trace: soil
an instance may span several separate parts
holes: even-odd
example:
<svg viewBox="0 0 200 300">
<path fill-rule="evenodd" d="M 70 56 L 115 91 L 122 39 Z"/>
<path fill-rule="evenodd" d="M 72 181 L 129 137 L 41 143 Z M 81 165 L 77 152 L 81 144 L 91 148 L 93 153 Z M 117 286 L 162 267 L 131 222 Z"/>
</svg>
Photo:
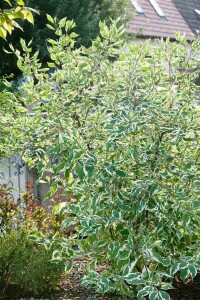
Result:
<svg viewBox="0 0 200 300">
<path fill-rule="evenodd" d="M 195 277 L 194 281 L 189 281 L 189 282 L 185 284 L 181 282 L 177 282 L 177 280 L 173 285 L 175 289 L 169 292 L 170 295 L 172 300 L 200 300 L 200 273 Z"/>
<path fill-rule="evenodd" d="M 122 300 L 122 298 L 116 295 L 107 294 L 103 295 L 97 294 L 93 289 L 89 288 L 85 288 L 80 286 L 80 280 L 83 276 L 83 270 L 78 273 L 72 270 L 72 271 L 68 276 L 63 276 L 59 284 L 59 290 L 53 294 L 50 295 L 46 294 L 39 298 L 35 298 L 30 296 L 22 297 L 22 293 L 18 290 L 16 286 L 11 286 L 7 289 L 7 293 L 3 295 L 0 295 L 0 300 Z M 200 273 L 193 282 L 189 282 L 185 284 L 177 282 L 174 285 L 175 289 L 168 292 L 170 293 L 171 300 L 200 300 Z"/>
</svg>

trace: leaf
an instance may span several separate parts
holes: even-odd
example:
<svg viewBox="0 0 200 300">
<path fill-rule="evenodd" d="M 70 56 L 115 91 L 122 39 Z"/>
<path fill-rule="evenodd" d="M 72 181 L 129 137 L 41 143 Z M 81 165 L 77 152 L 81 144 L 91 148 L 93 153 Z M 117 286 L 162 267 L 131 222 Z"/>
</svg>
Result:
<svg viewBox="0 0 200 300">
<path fill-rule="evenodd" d="M 138 158 L 138 151 L 136 147 L 134 147 L 131 152 L 131 157 L 135 160 L 139 159 Z"/>
<path fill-rule="evenodd" d="M 1 27 L 0 28 L 0 37 L 3 37 L 1 38 L 6 39 L 7 34 L 6 30 Z"/>
<path fill-rule="evenodd" d="M 162 265 L 166 267 L 169 266 L 170 266 L 171 263 L 170 258 L 162 258 L 161 255 L 154 250 L 151 250 L 150 249 L 146 250 L 147 255 L 151 258 L 149 259 L 151 259 L 157 262 L 162 264 Z"/>
<path fill-rule="evenodd" d="M 17 4 L 22 6 L 26 5 L 25 4 L 23 0 L 16 0 Z"/>
<path fill-rule="evenodd" d="M 127 238 L 129 236 L 130 232 L 128 229 L 124 229 L 120 231 L 120 232 L 123 237 L 123 238 Z"/>
<path fill-rule="evenodd" d="M 85 176 L 90 177 L 92 176 L 94 171 L 95 165 L 94 164 L 90 164 L 86 163 L 83 168 L 83 169 Z"/>
<path fill-rule="evenodd" d="M 195 266 L 191 265 L 188 267 L 188 272 L 189 272 L 192 278 L 193 279 L 197 274 L 197 268 Z"/>
<path fill-rule="evenodd" d="M 180 269 L 180 263 L 176 263 L 178 264 L 174 264 L 170 269 L 170 273 L 171 275 L 175 275 Z"/>
<path fill-rule="evenodd" d="M 97 248 L 99 248 L 104 247 L 107 243 L 107 241 L 106 240 L 102 241 L 104 240 L 97 242 Z"/>
<path fill-rule="evenodd" d="M 61 28 L 65 26 L 67 18 L 66 17 L 62 19 L 59 21 L 59 27 Z"/>
<path fill-rule="evenodd" d="M 49 29 L 54 30 L 55 29 L 52 25 L 48 24 L 46 25 Z"/>
<path fill-rule="evenodd" d="M 84 276 L 81 280 L 81 286 L 84 286 L 85 287 L 93 283 L 92 278 L 89 276 Z"/>
<path fill-rule="evenodd" d="M 28 7 L 29 10 L 39 15 L 40 15 L 39 11 L 31 7 Z"/>
<path fill-rule="evenodd" d="M 57 45 L 57 41 L 56 41 L 52 39 L 48 39 L 47 41 L 51 44 L 53 45 Z"/>
<path fill-rule="evenodd" d="M 128 283 L 128 284 L 133 285 L 138 285 L 145 284 L 145 281 L 142 279 L 132 278 L 134 279 L 126 280 Z"/>
<path fill-rule="evenodd" d="M 73 39 L 79 36 L 77 33 L 73 32 L 70 34 L 70 37 Z"/>
<path fill-rule="evenodd" d="M 112 217 L 117 220 L 120 220 L 121 218 L 121 213 L 115 210 L 113 210 L 112 213 Z"/>
<path fill-rule="evenodd" d="M 85 177 L 85 171 L 84 173 L 83 168 L 79 163 L 75 168 L 75 172 L 76 174 L 79 178 L 82 183 L 83 181 L 83 180 Z"/>
<path fill-rule="evenodd" d="M 125 266 L 123 272 L 123 276 L 125 276 L 129 274 L 131 270 L 130 269 L 130 265 L 129 264 Z"/>
<path fill-rule="evenodd" d="M 26 43 L 24 39 L 20 38 L 20 43 L 23 49 L 25 49 L 26 45 Z"/>
<path fill-rule="evenodd" d="M 47 63 L 50 68 L 55 68 L 55 63 L 51 63 L 49 62 Z"/>
<path fill-rule="evenodd" d="M 126 173 L 124 171 L 120 170 L 116 170 L 116 175 L 118 175 L 120 177 L 126 177 Z"/>
<path fill-rule="evenodd" d="M 62 209 L 63 211 L 63 207 L 64 209 L 67 205 L 67 203 L 65 202 L 61 202 L 57 204 L 53 207 L 53 213 L 55 214 L 59 214 L 61 211 Z"/>
<path fill-rule="evenodd" d="M 117 259 L 117 268 L 119 272 L 129 263 L 129 258 L 127 259 L 122 259 L 118 258 L 121 257 L 121 252 L 120 250 L 120 254 Z"/>
<path fill-rule="evenodd" d="M 12 6 L 11 2 L 9 1 L 11 0 L 3 0 L 6 2 L 11 6 Z"/>
<path fill-rule="evenodd" d="M 169 283 L 162 283 L 161 287 L 163 291 L 164 290 L 172 290 L 175 288 Z M 168 275 L 168 278 L 170 278 L 170 275 Z"/>
<path fill-rule="evenodd" d="M 186 269 L 182 269 L 180 273 L 180 278 L 181 278 L 184 283 L 186 279 L 187 279 L 188 275 L 188 268 L 184 268 Z"/>
<path fill-rule="evenodd" d="M 170 297 L 168 293 L 164 291 L 160 291 L 159 293 L 160 299 L 165 300 L 170 300 Z"/>
<path fill-rule="evenodd" d="M 66 169 L 64 175 L 65 180 L 68 181 L 71 173 L 69 169 Z"/>
<path fill-rule="evenodd" d="M 4 52 L 8 54 L 12 54 L 14 52 L 11 52 L 3 48 Z"/>
<path fill-rule="evenodd" d="M 34 19 L 32 13 L 29 11 L 27 11 L 26 18 L 31 24 L 34 24 Z"/>
<path fill-rule="evenodd" d="M 128 205 L 122 204 L 120 202 L 119 206 L 120 210 L 125 211 L 126 211 L 126 212 L 130 210 L 130 207 Z"/>
<path fill-rule="evenodd" d="M 120 255 L 120 259 L 125 260 L 129 259 L 132 252 L 132 250 L 125 250 L 121 252 Z"/>
<path fill-rule="evenodd" d="M 109 288 L 114 288 L 114 284 L 107 278 L 105 277 L 101 277 L 100 280 L 100 282 L 103 286 L 103 291 L 104 293 L 109 291 L 111 289 Z"/>
<path fill-rule="evenodd" d="M 145 61 L 152 65 L 155 63 L 153 59 L 151 58 L 146 58 Z"/>
<path fill-rule="evenodd" d="M 21 7 L 18 6 L 18 8 L 17 6 L 13 14 L 14 18 L 18 18 L 24 20 L 24 16 L 25 17 L 23 13 L 20 11 L 22 10 Z"/>
<path fill-rule="evenodd" d="M 71 218 L 66 219 L 68 220 L 63 221 L 62 226 L 64 227 L 68 227 L 74 223 L 75 221 L 75 217 L 71 217 Z"/>
<path fill-rule="evenodd" d="M 157 190 L 158 188 L 159 187 L 155 184 L 153 184 L 150 189 L 150 196 L 153 196 Z"/>
<path fill-rule="evenodd" d="M 136 285 L 145 284 L 145 279 L 144 281 L 141 277 L 141 273 L 137 272 L 138 273 L 130 273 L 124 276 L 123 277 L 124 280 L 128 282 L 128 284 L 132 285 Z"/>
<path fill-rule="evenodd" d="M 152 292 L 151 292 L 149 296 L 149 300 L 158 300 L 159 298 L 158 299 L 159 296 L 158 291 L 154 291 Z"/>
<path fill-rule="evenodd" d="M 137 273 L 128 273 L 127 275 L 123 276 L 123 279 L 128 280 L 134 278 L 140 278 L 141 277 L 141 273 L 139 272 L 135 272 Z"/>
<path fill-rule="evenodd" d="M 139 214 L 142 212 L 143 212 L 143 210 L 147 207 L 147 203 L 145 202 L 139 202 L 141 203 L 137 205 L 136 208 L 136 213 Z"/>
<path fill-rule="evenodd" d="M 18 28 L 23 31 L 23 29 L 17 22 L 13 20 L 12 22 L 13 26 L 16 26 L 14 27 Z"/>
<path fill-rule="evenodd" d="M 184 228 L 188 228 L 187 227 L 190 223 L 191 219 L 189 215 L 184 215 L 183 218 L 183 224 Z"/>
<path fill-rule="evenodd" d="M 56 258 L 55 257 L 57 258 L 58 257 L 60 252 L 58 251 L 60 250 L 54 250 L 52 254 L 52 258 Z"/>
<path fill-rule="evenodd" d="M 54 24 L 54 22 L 53 18 L 49 15 L 47 13 L 46 17 L 47 15 L 47 20 L 53 24 Z"/>
<path fill-rule="evenodd" d="M 106 170 L 109 175 L 113 175 L 114 173 L 114 167 L 108 163 L 106 162 L 104 165 Z"/>
<path fill-rule="evenodd" d="M 14 28 L 12 24 L 7 22 L 6 23 L 5 21 L 3 25 L 6 30 L 11 34 L 13 29 Z"/>
<path fill-rule="evenodd" d="M 54 181 L 51 186 L 50 192 L 51 190 L 52 196 L 57 190 L 58 186 L 57 182 Z"/>
<path fill-rule="evenodd" d="M 116 259 L 118 257 L 120 250 L 121 246 L 119 242 L 117 241 L 113 242 L 108 245 L 108 254 L 111 259 Z"/>
<path fill-rule="evenodd" d="M 71 270 L 73 266 L 73 262 L 71 261 L 65 265 L 65 273 L 68 274 Z"/>
<path fill-rule="evenodd" d="M 145 300 L 145 299 L 144 297 L 150 294 L 154 289 L 153 287 L 149 286 L 145 286 L 143 289 L 138 292 L 137 297 L 138 300 Z"/>
</svg>

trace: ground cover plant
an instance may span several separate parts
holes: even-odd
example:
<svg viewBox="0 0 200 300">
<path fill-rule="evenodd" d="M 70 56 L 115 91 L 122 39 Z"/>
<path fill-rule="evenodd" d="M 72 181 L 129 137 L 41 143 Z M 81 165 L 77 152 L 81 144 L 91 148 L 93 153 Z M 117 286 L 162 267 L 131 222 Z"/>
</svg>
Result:
<svg viewBox="0 0 200 300">
<path fill-rule="evenodd" d="M 21 151 L 28 163 L 37 166 L 40 178 L 46 169 L 52 176 L 45 179 L 51 182 L 51 189 L 47 197 L 51 197 L 60 186 L 69 200 L 60 206 L 57 213 L 65 217 L 64 228 L 76 223 L 77 233 L 69 240 L 79 245 L 79 250 L 75 256 L 84 255 L 89 259 L 88 268 L 81 284 L 93 286 L 100 293 L 111 292 L 136 299 L 165 300 L 170 299 L 167 290 L 172 288 L 173 281 L 177 279 L 183 281 L 193 280 L 200 268 L 199 234 L 200 222 L 200 202 L 199 189 L 200 185 L 199 142 L 198 87 L 194 84 L 198 75 L 200 42 L 198 38 L 189 46 L 185 37 L 176 34 L 176 42 L 160 40 L 153 44 L 149 41 L 138 43 L 124 43 L 122 39 L 124 27 L 117 28 L 117 21 L 109 27 L 100 22 L 101 35 L 93 41 L 90 48 L 74 49 L 76 34 L 72 31 L 74 23 L 64 18 L 59 23 L 48 15 L 49 24 L 58 36 L 57 40 L 49 39 L 49 51 L 51 58 L 48 69 L 42 69 L 36 54 L 31 55 L 31 47 L 22 42 L 24 53 L 14 51 L 18 57 L 18 66 L 28 77 L 27 82 L 19 90 L 21 100 L 36 113 L 30 118 L 26 112 L 20 120 L 21 127 L 20 136 L 24 142 Z M 101 272 L 96 272 L 96 268 L 106 260 L 108 267 Z M 54 259 L 62 259 L 62 252 L 58 251 L 54 254 Z M 65 250 L 69 248 L 69 241 L 60 245 Z M 69 272 L 72 265 L 71 260 L 65 269 Z"/>
<path fill-rule="evenodd" d="M 65 261 L 53 262 L 52 257 L 53 252 L 57 249 L 56 242 L 61 240 L 59 233 L 58 218 L 52 213 L 47 211 L 40 205 L 36 203 L 29 189 L 18 203 L 14 202 L 12 195 L 12 189 L 4 183 L 0 188 L 0 290 L 2 295 L 14 287 L 21 291 L 21 295 L 31 294 L 31 296 L 38 295 L 42 293 L 56 289 L 58 281 L 64 271 Z"/>
</svg>

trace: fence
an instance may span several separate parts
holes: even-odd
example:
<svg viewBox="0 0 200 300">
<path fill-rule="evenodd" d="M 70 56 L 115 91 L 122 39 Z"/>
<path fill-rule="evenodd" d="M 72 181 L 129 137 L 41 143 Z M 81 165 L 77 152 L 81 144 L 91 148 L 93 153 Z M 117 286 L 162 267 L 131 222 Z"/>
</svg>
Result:
<svg viewBox="0 0 200 300">
<path fill-rule="evenodd" d="M 12 156 L 14 157 L 4 159 L 0 161 L 0 184 L 6 184 L 12 187 L 13 189 L 12 196 L 13 194 L 13 198 L 16 202 L 20 197 L 22 192 L 26 191 L 26 183 L 28 180 L 28 169 L 26 165 L 20 156 Z"/>
<path fill-rule="evenodd" d="M 13 188 L 12 191 L 13 200 L 16 201 L 21 198 L 22 193 L 27 190 L 27 183 L 31 181 L 32 183 L 32 190 L 35 200 L 39 200 L 37 199 L 43 200 L 49 190 L 50 186 L 50 184 L 46 182 L 47 183 L 39 183 L 37 182 L 38 176 L 36 168 L 32 168 L 31 171 L 20 156 L 12 156 L 14 157 L 4 159 L 0 161 L 0 184 L 6 184 Z M 46 202 L 45 201 L 44 206 L 48 206 L 49 204 L 50 203 Z M 47 175 L 51 175 L 46 172 L 44 177 Z M 60 189 L 57 194 L 61 193 Z"/>
</svg>

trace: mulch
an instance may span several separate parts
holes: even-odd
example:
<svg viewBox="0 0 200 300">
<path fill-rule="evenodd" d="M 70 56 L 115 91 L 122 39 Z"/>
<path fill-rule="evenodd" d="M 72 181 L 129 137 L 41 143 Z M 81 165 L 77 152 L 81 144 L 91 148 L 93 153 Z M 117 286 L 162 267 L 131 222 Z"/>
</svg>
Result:
<svg viewBox="0 0 200 300">
<path fill-rule="evenodd" d="M 78 273 L 73 270 L 69 275 L 63 276 L 59 284 L 59 290 L 50 295 L 46 294 L 39 298 L 35 298 L 30 296 L 22 297 L 20 291 L 14 286 L 9 287 L 4 295 L 0 295 L 0 300 L 122 300 L 122 298 L 116 295 L 107 294 L 105 295 L 97 294 L 93 289 L 80 286 L 80 281 L 83 276 L 83 272 L 82 270 Z M 176 282 L 174 285 L 175 289 L 168 292 L 170 293 L 171 300 L 200 300 L 200 274 L 195 278 L 194 282 L 188 282 L 186 285 L 181 282 Z"/>
<path fill-rule="evenodd" d="M 169 293 L 171 297 L 172 300 L 200 300 L 200 273 L 195 277 L 194 281 L 189 281 L 185 284 L 182 282 L 178 282 L 176 281 L 173 286 L 174 286 L 174 290 L 170 291 Z"/>
</svg>

